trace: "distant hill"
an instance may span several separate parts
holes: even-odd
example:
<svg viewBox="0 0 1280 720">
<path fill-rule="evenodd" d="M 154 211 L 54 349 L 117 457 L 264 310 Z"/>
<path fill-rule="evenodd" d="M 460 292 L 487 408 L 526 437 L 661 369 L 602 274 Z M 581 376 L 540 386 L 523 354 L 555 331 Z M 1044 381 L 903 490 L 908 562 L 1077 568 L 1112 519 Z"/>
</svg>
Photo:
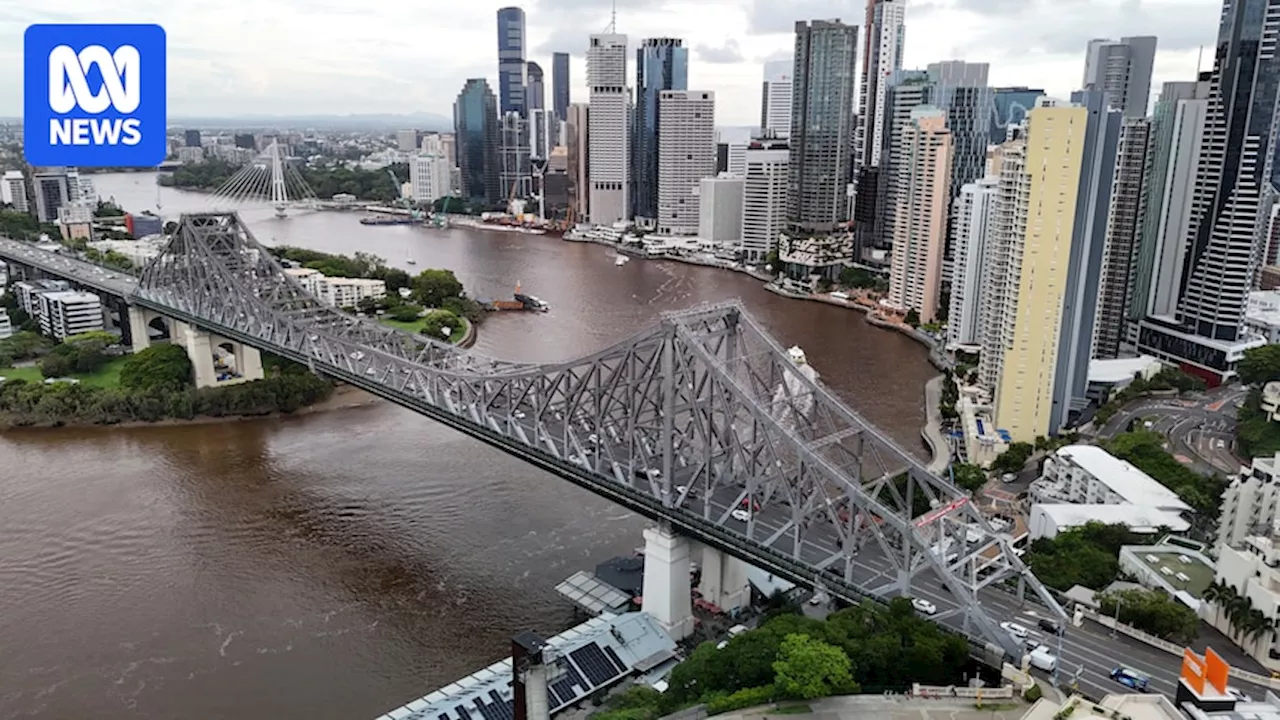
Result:
<svg viewBox="0 0 1280 720">
<path fill-rule="evenodd" d="M 265 129 L 309 129 L 339 131 L 415 129 L 429 131 L 452 131 L 453 122 L 452 118 L 430 113 L 407 114 L 300 115 L 294 116 L 261 114 L 227 117 L 188 116 L 169 116 L 170 126 L 216 129 L 237 129 L 242 130 Z"/>
</svg>

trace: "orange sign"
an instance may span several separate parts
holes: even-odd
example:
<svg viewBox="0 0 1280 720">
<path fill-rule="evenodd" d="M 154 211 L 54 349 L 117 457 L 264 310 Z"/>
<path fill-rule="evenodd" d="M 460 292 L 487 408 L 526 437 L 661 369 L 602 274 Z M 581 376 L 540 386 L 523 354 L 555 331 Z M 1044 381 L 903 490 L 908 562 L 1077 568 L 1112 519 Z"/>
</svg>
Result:
<svg viewBox="0 0 1280 720">
<path fill-rule="evenodd" d="M 1181 673 L 1181 677 L 1193 691 L 1202 696 L 1206 694 L 1206 689 L 1210 690 L 1219 695 L 1226 695 L 1229 667 L 1223 659 L 1210 648 L 1206 648 L 1206 653 L 1203 659 L 1190 649 L 1185 648 Z"/>
</svg>

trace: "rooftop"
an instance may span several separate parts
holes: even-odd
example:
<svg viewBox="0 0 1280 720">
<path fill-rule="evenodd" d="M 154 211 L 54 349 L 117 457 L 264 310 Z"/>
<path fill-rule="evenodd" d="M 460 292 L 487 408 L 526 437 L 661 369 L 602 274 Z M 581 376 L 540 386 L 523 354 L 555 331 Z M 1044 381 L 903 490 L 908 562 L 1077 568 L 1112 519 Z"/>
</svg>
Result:
<svg viewBox="0 0 1280 720">
<path fill-rule="evenodd" d="M 646 672 L 676 657 L 676 645 L 651 616 L 641 611 L 621 615 L 603 614 L 547 640 L 545 656 L 554 667 L 548 686 L 550 711 L 554 713 L 579 702 L 598 690 L 610 686 L 630 674 Z M 376 720 L 514 720 L 511 661 L 509 657 L 382 716 Z"/>
<path fill-rule="evenodd" d="M 1150 567 L 1161 573 L 1162 579 L 1177 590 L 1184 591 L 1199 599 L 1213 581 L 1215 573 L 1213 566 L 1207 565 L 1189 552 L 1153 550 L 1139 546 L 1129 548 Z M 1159 569 L 1168 567 L 1173 575 L 1166 575 Z M 1190 579 L 1184 581 L 1176 576 L 1180 573 Z M 1183 563 L 1182 558 L 1191 560 Z M 1152 557 L 1157 559 L 1152 561 Z"/>
<path fill-rule="evenodd" d="M 1144 355 L 1134 358 L 1102 359 L 1094 359 L 1090 361 L 1088 371 L 1088 382 L 1112 385 L 1122 383 L 1133 380 L 1136 374 L 1149 372 L 1154 364 L 1157 370 L 1161 364 L 1159 360 L 1153 357 Z"/>
<path fill-rule="evenodd" d="M 1057 504 L 1036 504 L 1032 506 L 1032 528 L 1036 528 L 1035 514 L 1040 512 L 1049 517 L 1059 529 L 1078 527 L 1094 521 L 1106 524 L 1123 524 L 1136 532 L 1155 532 L 1163 527 L 1175 532 L 1186 532 L 1191 526 L 1178 512 L 1155 507 L 1124 504 L 1118 505 L 1061 503 Z"/>
<path fill-rule="evenodd" d="M 1046 697 L 1038 701 L 1022 716 L 1022 720 L 1052 720 L 1069 711 L 1071 720 L 1184 720 L 1183 716 L 1168 698 L 1157 694 L 1136 694 L 1113 694 L 1105 696 L 1100 703 L 1095 703 L 1080 696 L 1072 696 L 1063 703 L 1055 702 Z"/>
<path fill-rule="evenodd" d="M 1170 510 L 1188 511 L 1192 508 L 1180 499 L 1175 493 L 1132 464 L 1114 456 L 1102 448 L 1088 445 L 1068 445 L 1056 451 L 1055 456 L 1074 464 L 1099 481 L 1130 504 Z"/>
</svg>

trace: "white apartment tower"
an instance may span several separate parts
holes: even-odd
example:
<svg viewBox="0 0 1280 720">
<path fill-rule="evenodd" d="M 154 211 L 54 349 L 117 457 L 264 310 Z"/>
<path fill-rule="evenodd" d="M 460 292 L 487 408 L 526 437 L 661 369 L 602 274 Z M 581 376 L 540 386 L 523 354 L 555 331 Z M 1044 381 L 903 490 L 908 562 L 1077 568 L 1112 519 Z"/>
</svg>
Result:
<svg viewBox="0 0 1280 720">
<path fill-rule="evenodd" d="M 429 204 L 440 198 L 451 195 L 452 168 L 448 158 L 446 149 L 439 135 L 429 135 L 422 140 L 422 150 L 416 155 L 411 157 L 409 161 L 411 196 L 415 202 Z"/>
<path fill-rule="evenodd" d="M 865 43 L 858 112 L 858 125 L 855 140 L 858 165 L 865 167 L 878 167 L 886 131 L 886 118 L 891 76 L 902 67 L 905 8 L 905 0 L 873 0 L 868 6 Z"/>
<path fill-rule="evenodd" d="M 588 203 L 590 223 L 596 225 L 609 225 L 628 218 L 630 187 L 628 150 L 630 143 L 630 92 L 627 86 L 626 68 L 627 36 L 622 34 L 592 34 L 587 56 L 589 96 L 588 135 L 589 194 Z"/>
<path fill-rule="evenodd" d="M 731 176 L 726 173 L 718 177 L 703 178 L 700 182 L 699 209 L 699 228 L 698 235 L 700 239 L 726 243 L 739 243 L 742 236 L 743 198 L 744 178 Z"/>
<path fill-rule="evenodd" d="M 947 126 L 945 110 L 930 106 L 921 106 L 912 111 L 911 121 L 904 129 L 901 149 L 903 153 L 893 177 L 895 205 L 890 209 L 893 248 L 889 290 L 887 300 L 890 305 L 904 312 L 915 310 L 921 322 L 932 323 L 937 316 L 941 285 L 943 253 L 945 247 L 951 170 L 952 136 Z"/>
<path fill-rule="evenodd" d="M 767 136 L 782 139 L 789 137 L 792 111 L 792 74 L 794 67 L 794 60 L 767 61 L 764 65 L 764 75 L 762 93 L 761 127 Z"/>
<path fill-rule="evenodd" d="M 714 177 L 716 173 L 716 134 L 714 124 L 715 94 L 707 91 L 666 90 L 659 93 L 658 184 L 658 226 L 660 234 L 681 235 L 696 235 L 699 230 L 699 185 L 702 178 Z"/>
<path fill-rule="evenodd" d="M 981 298 L 981 345 L 979 375 L 981 386 L 993 390 L 998 386 L 1006 352 L 1012 346 L 1020 286 L 1022 261 L 1025 245 L 1029 195 L 1031 178 L 1026 169 L 1026 138 L 1018 138 L 1003 143 L 992 158 L 997 184 L 991 207 L 987 239 L 987 257 L 985 264 L 984 292 Z"/>
<path fill-rule="evenodd" d="M 29 212 L 29 205 L 27 197 L 24 175 L 21 170 L 11 170 L 5 172 L 0 182 L 0 202 L 10 205 L 18 212 Z"/>
<path fill-rule="evenodd" d="M 951 207 L 951 237 L 954 254 L 954 266 L 948 318 L 948 344 L 975 345 L 982 341 L 982 302 L 987 281 L 988 234 L 992 223 L 992 205 L 1000 183 L 996 177 L 986 177 L 963 186 Z"/>
<path fill-rule="evenodd" d="M 753 264 L 763 263 L 768 255 L 777 247 L 779 235 L 785 226 L 790 152 L 786 142 L 754 142 L 747 147 L 744 157 L 742 220 L 742 248 L 745 262 Z"/>
</svg>

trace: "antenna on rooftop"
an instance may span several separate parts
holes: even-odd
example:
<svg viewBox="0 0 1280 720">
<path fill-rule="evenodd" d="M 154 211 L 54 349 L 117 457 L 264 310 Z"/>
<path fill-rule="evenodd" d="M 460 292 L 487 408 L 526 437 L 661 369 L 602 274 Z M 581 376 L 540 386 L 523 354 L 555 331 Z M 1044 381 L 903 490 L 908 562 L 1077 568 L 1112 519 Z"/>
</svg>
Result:
<svg viewBox="0 0 1280 720">
<path fill-rule="evenodd" d="M 1197 63 L 1197 78 L 1201 71 L 1204 46 L 1200 45 L 1198 50 Z"/>
<path fill-rule="evenodd" d="M 616 33 L 617 0 L 612 0 L 611 5 L 611 16 L 610 22 L 606 29 L 606 34 L 612 34 Z"/>
</svg>

